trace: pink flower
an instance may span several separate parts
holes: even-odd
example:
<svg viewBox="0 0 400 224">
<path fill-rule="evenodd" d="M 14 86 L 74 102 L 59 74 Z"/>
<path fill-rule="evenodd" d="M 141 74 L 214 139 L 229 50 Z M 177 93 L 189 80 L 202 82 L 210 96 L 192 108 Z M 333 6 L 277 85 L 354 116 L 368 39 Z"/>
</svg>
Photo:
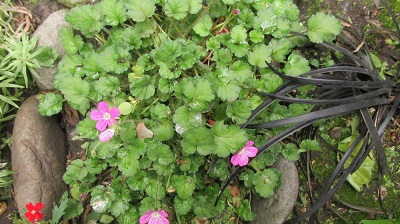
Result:
<svg viewBox="0 0 400 224">
<path fill-rule="evenodd" d="M 231 158 L 231 163 L 236 166 L 236 165 L 243 166 L 247 165 L 249 162 L 249 157 L 254 157 L 257 155 L 258 149 L 255 147 L 253 147 L 254 143 L 253 141 L 248 141 L 244 147 L 234 155 Z"/>
<path fill-rule="evenodd" d="M 145 223 L 152 224 L 169 224 L 168 218 L 167 220 L 168 214 L 163 210 L 148 210 L 144 215 L 140 217 L 139 222 L 140 220 L 140 224 L 147 224 Z"/>
<path fill-rule="evenodd" d="M 237 15 L 241 12 L 240 11 L 239 9 L 235 9 L 234 11 L 233 9 L 233 13 L 236 15 Z"/>
<path fill-rule="evenodd" d="M 120 114 L 120 112 L 118 108 L 112 108 L 109 110 L 108 104 L 103 101 L 98 103 L 98 109 L 100 110 L 95 110 L 91 111 L 90 116 L 91 120 L 97 120 L 96 127 L 96 129 L 100 131 L 104 131 L 107 127 L 108 126 L 112 126 L 117 122 L 116 119 Z"/>
<path fill-rule="evenodd" d="M 99 138 L 100 141 L 105 142 L 109 141 L 114 135 L 115 132 L 114 129 L 108 129 L 100 133 Z"/>
</svg>

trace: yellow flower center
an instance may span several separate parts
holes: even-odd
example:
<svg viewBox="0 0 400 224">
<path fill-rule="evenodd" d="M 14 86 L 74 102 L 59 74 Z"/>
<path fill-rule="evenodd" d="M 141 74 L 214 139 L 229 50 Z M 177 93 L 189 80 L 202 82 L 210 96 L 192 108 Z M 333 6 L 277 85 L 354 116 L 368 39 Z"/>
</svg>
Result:
<svg viewBox="0 0 400 224">
<path fill-rule="evenodd" d="M 160 216 L 158 212 L 153 212 L 152 215 L 152 217 L 156 218 Z"/>
<path fill-rule="evenodd" d="M 103 118 L 105 120 L 110 120 L 111 118 L 111 117 L 110 113 L 104 113 Z"/>
</svg>

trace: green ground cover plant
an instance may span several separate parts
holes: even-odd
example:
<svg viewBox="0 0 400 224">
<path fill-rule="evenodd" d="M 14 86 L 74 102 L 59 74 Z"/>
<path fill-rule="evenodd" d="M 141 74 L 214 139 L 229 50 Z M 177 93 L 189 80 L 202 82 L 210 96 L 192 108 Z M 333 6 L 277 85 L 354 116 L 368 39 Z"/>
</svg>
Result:
<svg viewBox="0 0 400 224">
<path fill-rule="evenodd" d="M 293 80 L 300 75 L 311 71 L 310 63 L 299 50 L 306 44 L 332 42 L 343 27 L 334 16 L 321 13 L 314 14 L 305 25 L 299 21 L 299 9 L 289 0 L 238 1 L 234 0 L 210 1 L 193 0 L 177 1 L 105 0 L 93 5 L 85 5 L 71 9 L 65 18 L 74 29 L 62 28 L 60 35 L 63 46 L 67 53 L 60 62 L 54 84 L 59 91 L 41 95 L 39 109 L 42 114 L 49 116 L 60 112 L 66 102 L 85 117 L 77 126 L 78 139 L 87 141 L 82 145 L 86 150 L 85 157 L 71 161 L 64 176 L 64 180 L 70 187 L 67 204 L 62 218 L 107 223 L 114 221 L 121 223 L 145 223 L 158 217 L 163 223 L 187 223 L 208 221 L 212 223 L 233 223 L 253 220 L 255 215 L 251 210 L 251 194 L 266 197 L 273 196 L 281 182 L 281 175 L 279 171 L 270 167 L 281 154 L 288 159 L 297 160 L 301 152 L 321 149 L 315 140 L 308 139 L 287 145 L 276 144 L 266 150 L 265 143 L 280 139 L 280 132 L 289 126 L 269 128 L 251 128 L 248 122 L 272 122 L 305 114 L 311 110 L 311 104 L 282 104 L 275 100 L 257 117 L 266 104 L 263 98 L 267 98 L 289 80 Z M 306 97 L 311 88 L 299 88 L 301 96 Z M 86 206 L 91 206 L 91 210 L 83 216 Z"/>
</svg>

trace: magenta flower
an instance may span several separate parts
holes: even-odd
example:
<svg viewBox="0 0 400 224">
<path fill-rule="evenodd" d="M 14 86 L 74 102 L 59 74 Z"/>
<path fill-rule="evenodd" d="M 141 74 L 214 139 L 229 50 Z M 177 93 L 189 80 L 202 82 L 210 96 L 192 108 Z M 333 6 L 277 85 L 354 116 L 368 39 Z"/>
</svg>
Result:
<svg viewBox="0 0 400 224">
<path fill-rule="evenodd" d="M 236 16 L 237 15 L 240 13 L 240 10 L 238 9 L 234 9 L 233 12 Z"/>
<path fill-rule="evenodd" d="M 139 222 L 140 220 L 140 224 L 147 224 L 145 223 L 152 224 L 169 224 L 168 218 L 167 220 L 168 214 L 163 210 L 148 210 L 144 215 L 140 217 Z"/>
<path fill-rule="evenodd" d="M 118 108 L 113 108 L 109 109 L 109 107 L 107 103 L 103 101 L 98 103 L 98 109 L 100 110 L 92 110 L 90 114 L 90 118 L 93 120 L 97 120 L 96 127 L 96 129 L 100 131 L 104 131 L 107 127 L 108 126 L 112 126 L 117 122 L 116 119 L 120 114 L 120 112 Z"/>
<path fill-rule="evenodd" d="M 100 133 L 99 138 L 100 141 L 105 142 L 109 141 L 114 135 L 115 132 L 114 129 L 108 129 Z"/>
<path fill-rule="evenodd" d="M 249 162 L 249 157 L 254 157 L 257 155 L 258 149 L 252 145 L 254 145 L 254 142 L 252 141 L 248 141 L 245 146 L 234 155 L 231 158 L 231 163 L 236 166 L 236 165 L 243 166 L 247 165 Z"/>
</svg>

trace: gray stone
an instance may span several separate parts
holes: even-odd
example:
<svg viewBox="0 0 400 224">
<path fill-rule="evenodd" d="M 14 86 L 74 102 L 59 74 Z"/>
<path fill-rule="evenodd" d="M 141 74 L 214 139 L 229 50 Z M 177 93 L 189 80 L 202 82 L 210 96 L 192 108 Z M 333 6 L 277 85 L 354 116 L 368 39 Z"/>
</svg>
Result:
<svg viewBox="0 0 400 224">
<path fill-rule="evenodd" d="M 38 46 L 48 46 L 54 48 L 59 54 L 59 58 L 61 58 L 65 55 L 65 51 L 62 47 L 61 41 L 59 35 L 59 31 L 62 27 L 67 26 L 71 26 L 65 21 L 65 17 L 68 11 L 69 10 L 64 9 L 51 13 L 47 18 L 36 30 L 33 35 L 38 38 Z M 54 90 L 54 77 L 57 72 L 57 65 L 49 67 L 43 67 L 36 70 L 40 77 L 41 78 L 35 78 L 35 81 L 41 90 Z"/>
<path fill-rule="evenodd" d="M 24 211 L 26 203 L 32 202 L 33 203 L 42 202 L 44 205 L 43 213 L 45 214 L 45 219 L 51 218 L 53 205 L 55 201 L 57 204 L 63 192 L 67 190 L 67 186 L 64 182 L 62 178 L 66 168 L 66 150 L 63 133 L 56 117 L 43 117 L 38 112 L 38 101 L 35 96 L 31 96 L 22 104 L 16 115 L 13 132 L 13 142 L 11 156 L 12 168 L 15 173 L 13 174 L 15 199 L 18 208 L 20 212 Z"/>
<path fill-rule="evenodd" d="M 299 189 L 299 182 L 297 169 L 295 163 L 283 158 L 281 158 L 272 166 L 282 172 L 282 182 L 280 187 L 275 195 L 267 199 L 254 196 L 251 203 L 253 211 L 257 215 L 255 220 L 251 224 L 264 224 L 268 223 L 273 224 L 278 224 L 283 223 L 291 212 L 296 201 Z"/>
</svg>

